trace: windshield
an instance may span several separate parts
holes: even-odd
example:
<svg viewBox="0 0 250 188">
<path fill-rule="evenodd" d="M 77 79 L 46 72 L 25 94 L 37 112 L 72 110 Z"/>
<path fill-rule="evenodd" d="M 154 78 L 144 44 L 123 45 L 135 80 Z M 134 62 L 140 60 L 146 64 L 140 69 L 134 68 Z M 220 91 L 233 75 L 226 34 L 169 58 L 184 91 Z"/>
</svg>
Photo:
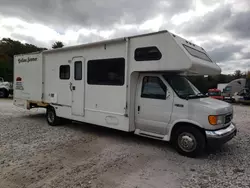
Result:
<svg viewBox="0 0 250 188">
<path fill-rule="evenodd" d="M 231 86 L 227 86 L 226 88 L 225 86 L 224 92 L 230 92 L 231 90 Z"/>
<path fill-rule="evenodd" d="M 183 76 L 177 75 L 163 75 L 163 76 L 165 79 L 171 86 L 179 97 L 182 98 L 188 99 L 189 98 L 196 98 L 207 97 L 199 91 L 190 81 Z"/>
<path fill-rule="evenodd" d="M 221 92 L 219 91 L 211 91 L 207 93 L 209 94 L 207 95 L 212 96 L 221 96 Z"/>
</svg>

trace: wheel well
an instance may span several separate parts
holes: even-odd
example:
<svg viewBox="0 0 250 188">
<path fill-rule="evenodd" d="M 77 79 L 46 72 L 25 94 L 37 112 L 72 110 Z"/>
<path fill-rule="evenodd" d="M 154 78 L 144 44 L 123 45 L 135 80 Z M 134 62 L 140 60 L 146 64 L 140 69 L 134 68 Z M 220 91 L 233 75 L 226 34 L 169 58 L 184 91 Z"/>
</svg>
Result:
<svg viewBox="0 0 250 188">
<path fill-rule="evenodd" d="M 49 105 L 45 107 L 47 108 L 45 109 L 51 109 L 55 110 L 53 106 Z"/>
<path fill-rule="evenodd" d="M 175 132 L 180 128 L 185 126 L 185 127 L 189 126 L 187 127 L 192 127 L 198 129 L 205 137 L 205 130 L 199 127 L 198 126 L 191 123 L 183 122 L 179 122 L 177 123 L 176 123 L 172 129 L 171 134 L 171 136 L 170 141 L 171 139 L 171 142 L 174 137 Z"/>
<path fill-rule="evenodd" d="M 5 90 L 3 91 L 10 92 L 5 88 L 0 88 L 0 90 Z"/>
</svg>

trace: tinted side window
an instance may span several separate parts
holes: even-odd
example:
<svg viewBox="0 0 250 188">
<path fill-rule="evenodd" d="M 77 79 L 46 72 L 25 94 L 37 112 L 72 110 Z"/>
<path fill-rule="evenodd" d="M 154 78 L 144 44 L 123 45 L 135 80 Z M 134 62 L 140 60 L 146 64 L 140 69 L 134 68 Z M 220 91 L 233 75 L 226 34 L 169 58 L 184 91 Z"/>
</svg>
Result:
<svg viewBox="0 0 250 188">
<path fill-rule="evenodd" d="M 62 65 L 60 66 L 59 75 L 60 79 L 67 80 L 70 78 L 70 66 L 68 65 Z"/>
<path fill-rule="evenodd" d="M 206 61 L 212 62 L 212 60 L 203 52 L 197 50 L 186 45 L 183 45 L 188 52 L 193 56 L 197 58 L 202 59 Z"/>
<path fill-rule="evenodd" d="M 107 85 L 120 86 L 124 85 L 125 75 L 125 59 L 123 58 L 114 58 L 112 59 L 108 59 L 92 60 L 88 61 L 88 64 L 87 83 L 91 85 Z"/>
<path fill-rule="evenodd" d="M 166 99 L 166 93 L 167 89 L 166 86 L 159 77 L 149 76 L 147 76 L 143 78 L 142 88 L 141 97 L 144 98 L 161 99 Z"/>
<path fill-rule="evenodd" d="M 74 79 L 77 80 L 82 80 L 82 61 L 76 61 L 74 64 Z"/>
<path fill-rule="evenodd" d="M 137 48 L 135 51 L 134 57 L 136 61 L 145 61 L 156 60 L 160 60 L 162 57 L 162 55 L 158 48 L 154 46 L 149 47 Z"/>
</svg>

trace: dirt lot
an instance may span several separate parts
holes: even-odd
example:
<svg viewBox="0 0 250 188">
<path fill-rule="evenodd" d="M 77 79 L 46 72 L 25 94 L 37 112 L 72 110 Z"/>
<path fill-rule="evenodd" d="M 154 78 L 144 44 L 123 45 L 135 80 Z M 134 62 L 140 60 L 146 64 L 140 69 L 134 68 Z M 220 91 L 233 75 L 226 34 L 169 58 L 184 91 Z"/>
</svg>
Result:
<svg viewBox="0 0 250 188">
<path fill-rule="evenodd" d="M 11 100 L 0 100 L 0 187 L 4 188 L 8 187 L 15 188 L 25 187 L 29 188 L 74 187 L 137 188 L 158 187 L 162 188 L 189 187 L 195 188 L 196 187 L 233 187 L 250 187 L 250 108 L 246 106 L 235 106 L 235 121 L 239 130 L 237 137 L 217 151 L 213 151 L 197 159 L 192 159 L 181 156 L 174 151 L 169 144 L 162 142 L 144 138 L 121 132 L 86 124 L 72 124 L 56 127 L 51 127 L 47 125 L 44 115 L 45 111 L 41 110 L 24 111 L 13 106 Z"/>
</svg>

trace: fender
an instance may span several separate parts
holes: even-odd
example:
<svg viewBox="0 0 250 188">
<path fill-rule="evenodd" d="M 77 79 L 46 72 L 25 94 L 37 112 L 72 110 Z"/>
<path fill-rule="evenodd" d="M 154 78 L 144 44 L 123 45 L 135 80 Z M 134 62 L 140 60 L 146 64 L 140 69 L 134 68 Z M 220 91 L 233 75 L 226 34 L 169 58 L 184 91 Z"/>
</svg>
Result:
<svg viewBox="0 0 250 188">
<path fill-rule="evenodd" d="M 188 119 L 179 119 L 173 122 L 171 123 L 173 124 L 170 124 L 168 132 L 168 140 L 172 139 L 171 138 L 172 131 L 175 125 L 179 123 L 188 123 L 196 126 L 200 128 L 204 129 L 204 126 L 195 121 Z"/>
<path fill-rule="evenodd" d="M 2 85 L 0 85 L 0 89 L 6 89 L 8 92 L 10 89 L 10 87 Z"/>
</svg>

